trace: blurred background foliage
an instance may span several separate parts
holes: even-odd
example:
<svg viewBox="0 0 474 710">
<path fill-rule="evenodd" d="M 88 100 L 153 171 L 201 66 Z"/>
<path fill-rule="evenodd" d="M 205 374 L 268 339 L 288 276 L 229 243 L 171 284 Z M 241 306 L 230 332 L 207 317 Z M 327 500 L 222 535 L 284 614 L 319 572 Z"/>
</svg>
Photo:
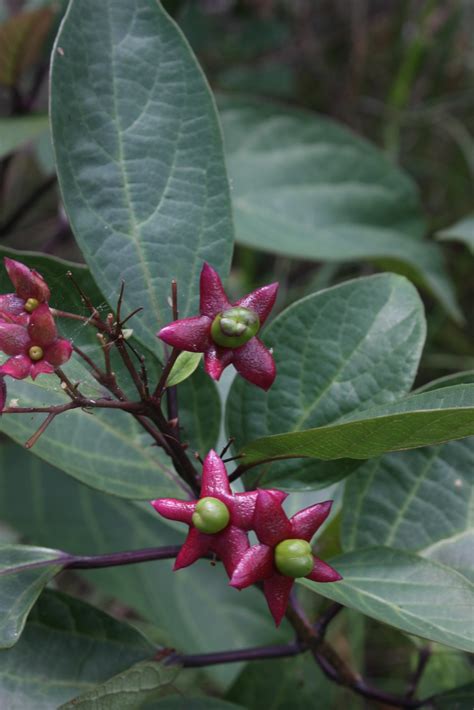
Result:
<svg viewBox="0 0 474 710">
<path fill-rule="evenodd" d="M 442 245 L 444 257 L 464 321 L 452 319 L 434 297 L 423 291 L 428 321 L 428 336 L 417 384 L 461 370 L 474 369 L 474 329 L 473 224 L 468 218 L 473 209 L 474 141 L 474 1 L 465 0 L 169 0 L 163 3 L 184 30 L 215 92 L 274 100 L 291 109 L 302 108 L 337 121 L 375 145 L 416 182 L 427 226 L 426 239 Z M 60 201 L 47 125 L 49 53 L 66 3 L 35 0 L 0 0 L 0 246 L 37 251 L 77 261 L 82 261 Z M 282 283 L 280 308 L 303 295 L 360 275 L 367 275 L 392 264 L 374 260 L 319 261 L 266 253 L 246 243 L 237 246 L 230 286 L 235 295 L 276 278 Z M 407 674 L 416 670 L 419 642 L 350 611 L 331 629 L 332 641 L 346 659 L 357 664 L 379 686 L 398 693 Z M 435 646 L 428 671 L 423 677 L 423 696 L 467 682 L 472 671 L 463 654 Z M 286 671 L 310 692 L 314 666 L 305 670 L 303 659 L 281 661 L 259 677 L 263 698 Z M 257 666 L 245 670 L 230 691 L 229 699 L 247 703 Z M 67 590 L 97 602 L 97 591 L 81 586 L 72 575 L 66 577 Z M 332 554 L 338 552 L 339 525 L 336 519 L 324 543 Z M 327 686 L 333 703 L 345 703 L 344 691 Z M 125 617 L 127 613 L 105 597 L 99 604 Z M 352 708 L 360 702 L 351 697 Z"/>
</svg>

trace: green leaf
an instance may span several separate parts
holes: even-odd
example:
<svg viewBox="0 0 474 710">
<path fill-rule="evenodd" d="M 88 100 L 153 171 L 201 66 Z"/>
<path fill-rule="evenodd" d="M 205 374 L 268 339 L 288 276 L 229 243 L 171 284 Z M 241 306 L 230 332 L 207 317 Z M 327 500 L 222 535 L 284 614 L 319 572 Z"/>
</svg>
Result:
<svg viewBox="0 0 474 710">
<path fill-rule="evenodd" d="M 337 685 L 326 679 L 310 654 L 305 654 L 294 658 L 274 659 L 266 661 L 254 661 L 246 665 L 227 695 L 228 699 L 239 703 L 248 710 L 260 710 L 267 707 L 273 710 L 305 710 L 316 707 L 323 709 L 348 707 L 352 710 L 358 710 L 362 705 L 351 691 Z M 317 705 L 314 704 L 317 697 Z"/>
<path fill-rule="evenodd" d="M 228 168 L 233 188 L 232 193 L 237 241 L 252 247 L 297 258 L 325 261 L 387 260 L 396 268 L 428 288 L 455 319 L 462 319 L 439 246 L 422 240 L 425 226 L 417 190 L 410 178 L 398 169 L 373 145 L 332 121 L 312 113 L 248 99 L 222 98 L 219 102 L 225 138 Z"/>
<path fill-rule="evenodd" d="M 71 701 L 62 705 L 60 710 L 73 710 L 77 708 L 84 710 L 135 710 L 142 707 L 143 703 L 148 700 L 170 695 L 174 693 L 173 682 L 179 671 L 179 665 L 167 665 L 154 661 L 143 661 L 107 680 L 104 684 L 95 687 Z"/>
<path fill-rule="evenodd" d="M 474 511 L 470 502 L 470 494 L 474 485 L 474 437 L 435 447 L 391 454 L 365 464 L 347 480 L 344 497 L 342 528 L 343 545 L 346 550 L 377 545 L 416 551 L 421 555 L 438 561 L 457 570 L 474 582 L 474 562 L 472 554 L 474 547 Z"/>
<path fill-rule="evenodd" d="M 437 238 L 441 240 L 451 240 L 463 242 L 474 255 L 474 213 L 460 220 L 448 228 L 441 231 L 436 234 Z"/>
<path fill-rule="evenodd" d="M 474 384 L 474 370 L 465 370 L 467 371 L 458 372 L 438 378 L 416 389 L 413 393 L 417 393 L 429 391 L 460 384 Z"/>
<path fill-rule="evenodd" d="M 0 652 L 0 696 L 2 700 L 2 707 L 21 710 L 50 710 L 82 693 L 154 653 L 154 648 L 134 629 L 85 603 L 62 594 L 46 591 L 31 612 L 22 637 L 13 649 Z"/>
<path fill-rule="evenodd" d="M 285 642 L 292 636 L 287 624 L 276 630 L 262 596 L 255 588 L 242 595 L 230 588 L 220 565 L 214 566 L 204 560 L 176 573 L 172 573 L 172 561 L 160 561 L 137 565 L 81 572 L 81 576 L 109 598 L 117 598 L 122 603 L 136 610 L 142 618 L 157 626 L 168 645 L 187 653 L 199 653 L 239 648 L 262 644 Z M 74 481 L 13 444 L 0 446 L 0 518 L 37 545 L 56 545 L 73 554 L 91 554 L 183 543 L 187 529 L 183 524 L 172 528 L 159 517 L 149 504 L 139 504 L 99 493 Z M 238 663 L 211 669 L 213 678 L 225 687 L 241 669 Z"/>
<path fill-rule="evenodd" d="M 22 146 L 22 144 L 35 138 L 48 129 L 48 119 L 47 115 L 36 115 L 32 114 L 24 117 L 6 118 L 0 118 L 0 159 Z"/>
<path fill-rule="evenodd" d="M 178 392 L 180 425 L 182 429 L 183 439 L 195 450 L 205 456 L 211 448 L 214 448 L 217 444 L 221 423 L 221 402 L 216 385 L 202 369 L 198 369 L 193 375 L 179 385 Z"/>
<path fill-rule="evenodd" d="M 31 449 L 36 455 L 93 488 L 125 498 L 149 500 L 157 497 L 180 497 L 183 493 L 180 481 L 166 453 L 154 445 L 151 437 L 130 414 L 115 409 L 94 409 L 87 411 L 76 409 L 58 415 Z M 194 377 L 180 385 L 180 419 L 184 441 L 188 442 L 192 449 L 205 453 L 216 444 L 220 422 L 220 402 L 215 386 L 204 373 L 195 373 Z M 67 400 L 56 377 L 44 375 L 38 378 L 34 383 L 29 380 L 8 380 L 8 405 L 27 407 L 51 406 L 65 404 Z M 0 429 L 18 443 L 24 444 L 38 428 L 47 415 L 37 414 L 4 414 L 0 420 Z M 80 392 L 94 399 L 108 395 L 107 391 L 96 382 L 74 355 L 72 359 L 63 369 L 72 381 L 81 382 Z"/>
<path fill-rule="evenodd" d="M 159 496 L 176 496 L 182 493 L 176 475 L 172 470 L 168 459 L 162 451 L 152 444 L 151 438 L 128 413 L 111 409 L 95 409 L 88 411 L 77 409 L 58 415 L 34 445 L 34 454 L 57 466 L 70 475 L 92 487 L 124 498 L 148 499 Z M 25 408 L 66 404 L 67 400 L 56 377 L 44 375 L 34 381 L 8 381 L 8 403 Z M 4 414 L 1 418 L 0 429 L 18 443 L 25 443 L 38 428 L 47 415 L 37 414 Z M 65 373 L 74 381 L 89 383 L 81 387 L 82 392 L 96 399 L 106 393 L 91 377 L 81 363 L 74 358 L 64 368 Z"/>
<path fill-rule="evenodd" d="M 415 376 L 425 337 L 425 323 L 422 304 L 416 291 L 406 279 L 391 273 L 351 281 L 304 298 L 284 311 L 264 332 L 264 341 L 273 348 L 278 375 L 270 391 L 265 393 L 237 378 L 233 385 L 227 406 L 227 423 L 229 434 L 236 438 L 236 448 L 247 452 L 260 444 L 253 439 L 290 431 L 294 432 L 336 423 L 346 416 L 378 404 L 394 402 L 410 390 Z M 277 484 L 289 488 L 317 488 L 344 477 L 358 465 L 350 461 L 327 464 L 312 461 L 272 464 L 263 477 L 259 471 L 259 485 Z"/>
<path fill-rule="evenodd" d="M 282 434 L 259 439 L 244 446 L 241 451 L 244 456 L 245 464 L 287 457 L 315 457 L 328 460 L 346 457 L 357 459 L 371 458 L 387 452 L 421 447 L 474 435 L 474 384 L 447 387 L 409 396 L 399 402 L 375 407 L 347 417 L 341 423 L 298 432 Z"/>
<path fill-rule="evenodd" d="M 181 352 L 170 372 L 166 384 L 168 388 L 174 386 L 185 380 L 192 375 L 197 368 L 202 357 L 202 353 Z"/>
<path fill-rule="evenodd" d="M 163 710 L 248 710 L 242 706 L 219 699 L 211 697 L 192 697 L 186 696 L 182 697 L 174 696 L 159 700 L 152 706 L 147 706 L 144 710 L 155 710 L 155 708 L 163 708 Z"/>
<path fill-rule="evenodd" d="M 229 194 L 218 118 L 208 85 L 183 35 L 158 3 L 142 0 L 118 4 L 113 0 L 72 2 L 64 20 L 53 53 L 51 101 L 52 130 L 61 190 L 73 231 L 96 280 L 108 300 L 115 303 L 122 278 L 126 283 L 124 305 L 127 310 L 144 307 L 134 322 L 135 336 L 153 351 L 158 347 L 155 334 L 159 326 L 171 320 L 167 302 L 172 278 L 178 281 L 181 317 L 197 312 L 199 296 L 199 275 L 204 259 L 225 276 L 231 260 L 233 232 Z"/>
<path fill-rule="evenodd" d="M 417 696 L 423 698 L 429 697 L 443 693 L 452 690 L 469 682 L 472 677 L 472 665 L 469 655 L 441 645 L 435 644 L 430 644 L 431 652 L 430 658 L 418 685 Z M 417 653 L 412 655 L 412 670 L 414 671 L 420 655 Z M 410 640 L 416 640 L 415 637 L 410 637 Z M 423 643 L 420 639 L 417 643 Z"/>
<path fill-rule="evenodd" d="M 63 556 L 61 552 L 49 549 L 16 545 L 0 545 L 0 648 L 8 648 L 14 645 L 19 639 L 24 627 L 26 619 L 32 607 L 46 585 L 61 569 L 63 565 Z"/>
<path fill-rule="evenodd" d="M 472 710 L 474 702 L 474 682 L 472 682 L 442 694 L 433 699 L 433 706 L 435 710 Z"/>
<path fill-rule="evenodd" d="M 403 631 L 462 650 L 474 652 L 474 629 L 471 622 L 474 599 L 474 586 L 463 576 L 440 564 L 411 553 L 383 547 L 375 547 L 357 550 L 331 560 L 331 564 L 342 574 L 343 580 L 335 583 L 319 584 L 303 578 L 297 581 L 322 595 Z"/>
</svg>

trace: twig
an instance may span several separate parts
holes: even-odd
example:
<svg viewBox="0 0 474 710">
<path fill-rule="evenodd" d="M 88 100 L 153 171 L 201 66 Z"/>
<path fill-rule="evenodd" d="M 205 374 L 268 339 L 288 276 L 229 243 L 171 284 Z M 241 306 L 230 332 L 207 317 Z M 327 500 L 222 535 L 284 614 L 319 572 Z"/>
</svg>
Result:
<svg viewBox="0 0 474 710">
<path fill-rule="evenodd" d="M 93 374 L 98 378 L 101 378 L 104 374 L 92 359 L 81 349 L 73 343 L 72 346 L 75 353 L 79 355 L 89 366 L 93 370 Z M 98 337 L 104 337 L 100 334 L 98 334 Z"/>
<path fill-rule="evenodd" d="M 119 409 L 136 414 L 143 410 L 143 406 L 141 402 L 124 401 L 118 401 L 104 398 L 95 400 L 79 397 L 78 398 L 63 405 L 58 405 L 38 407 L 7 407 L 2 410 L 2 414 L 22 414 L 49 413 L 60 414 L 67 411 L 79 408 L 87 409 L 92 408 L 100 408 Z"/>
<path fill-rule="evenodd" d="M 97 316 L 93 315 L 87 317 L 77 314 L 71 313 L 57 309 L 51 308 L 51 312 L 54 317 L 58 317 L 81 321 L 83 323 L 87 325 L 91 325 L 95 327 L 100 330 L 106 330 L 106 326 L 99 320 L 97 320 Z"/>
<path fill-rule="evenodd" d="M 47 428 L 57 415 L 57 412 L 50 412 L 38 429 L 25 443 L 25 448 L 28 449 L 32 448 Z"/>
<path fill-rule="evenodd" d="M 326 633 L 328 627 L 331 622 L 344 608 L 342 604 L 335 602 L 330 605 L 328 609 L 319 617 L 314 625 L 314 629 L 319 636 L 324 637 Z"/>
<path fill-rule="evenodd" d="M 138 313 L 143 310 L 143 307 L 138 307 L 129 314 L 121 321 L 120 320 L 120 325 L 122 328 L 124 324 L 134 316 Z"/>
<path fill-rule="evenodd" d="M 407 709 L 418 708 L 429 703 L 431 699 L 417 700 L 406 697 L 397 696 L 373 687 L 346 665 L 333 648 L 324 639 L 324 634 L 330 621 L 340 611 L 332 606 L 330 613 L 326 613 L 319 621 L 322 628 L 322 635 L 318 630 L 318 621 L 314 628 L 308 623 L 294 606 L 290 603 L 286 615 L 296 632 L 299 640 L 305 644 L 324 673 L 329 679 L 338 684 L 347 687 L 357 694 L 367 698 L 379 701 L 385 704 Z"/>
<path fill-rule="evenodd" d="M 235 437 L 229 437 L 228 441 L 227 442 L 220 453 L 220 458 L 222 459 L 229 449 L 232 444 L 234 443 L 235 439 Z"/>
<path fill-rule="evenodd" d="M 55 371 L 56 376 L 57 375 L 61 382 L 62 389 L 74 400 L 79 397 L 80 399 L 81 395 L 78 389 L 79 383 L 73 384 L 66 375 L 61 368 L 58 367 Z"/>
<path fill-rule="evenodd" d="M 430 659 L 432 652 L 431 644 L 428 644 L 420 649 L 417 666 L 409 682 L 406 694 L 406 699 L 411 699 L 415 694 L 417 688 L 427 664 Z"/>
<path fill-rule="evenodd" d="M 116 313 L 116 318 L 117 326 L 119 327 L 122 325 L 121 320 L 121 309 L 123 301 L 124 294 L 125 288 L 125 283 L 122 279 L 121 283 L 118 300 L 117 302 Z"/>
<path fill-rule="evenodd" d="M 101 568 L 134 564 L 155 560 L 172 559 L 176 557 L 182 546 L 177 546 L 169 546 L 157 548 L 146 548 L 141 550 L 137 550 L 90 556 L 69 556 L 70 561 L 64 566 L 69 569 L 86 569 Z"/>
<path fill-rule="evenodd" d="M 174 663 L 179 663 L 182 667 L 195 668 L 213 665 L 246 661 L 272 659 L 293 656 L 300 654 L 307 649 L 300 642 L 296 641 L 284 645 L 266 646 L 203 654 L 184 655 L 176 654 L 171 655 L 166 661 L 166 665 Z"/>
<path fill-rule="evenodd" d="M 104 325 L 101 320 L 100 315 L 95 307 L 92 303 L 90 299 L 76 280 L 72 272 L 68 271 L 66 275 L 70 280 L 78 292 L 81 300 L 84 304 L 89 310 L 94 320 L 101 323 L 103 327 Z"/>
<path fill-rule="evenodd" d="M 164 390 L 166 386 L 166 382 L 173 366 L 175 362 L 181 351 L 175 348 L 174 348 L 164 367 L 159 381 L 154 391 L 153 398 L 160 402 Z"/>
</svg>

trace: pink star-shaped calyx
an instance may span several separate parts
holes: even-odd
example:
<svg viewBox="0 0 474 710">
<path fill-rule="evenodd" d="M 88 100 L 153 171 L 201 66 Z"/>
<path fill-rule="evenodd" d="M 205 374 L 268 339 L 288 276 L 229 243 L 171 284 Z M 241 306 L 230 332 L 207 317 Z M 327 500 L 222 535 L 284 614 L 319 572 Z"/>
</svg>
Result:
<svg viewBox="0 0 474 710">
<path fill-rule="evenodd" d="M 48 302 L 50 295 L 50 291 L 48 286 L 43 278 L 38 272 L 15 260 L 5 257 L 4 262 L 7 273 L 15 289 L 15 293 L 0 294 L 0 318 L 5 315 L 14 317 L 17 320 L 21 315 L 26 317 L 31 313 L 40 305 Z"/>
<path fill-rule="evenodd" d="M 226 367 L 232 363 L 243 377 L 252 383 L 266 390 L 272 385 L 276 374 L 274 361 L 271 353 L 256 336 L 265 322 L 274 304 L 278 289 L 277 283 L 261 287 L 234 303 L 229 302 L 218 274 L 209 264 L 204 263 L 200 279 L 200 315 L 175 321 L 162 328 L 157 335 L 163 341 L 180 350 L 204 353 L 205 369 L 213 379 L 218 380 Z"/>
<path fill-rule="evenodd" d="M 342 578 L 340 574 L 326 563 L 313 555 L 309 544 L 314 534 L 328 516 L 332 505 L 332 501 L 318 503 L 300 511 L 288 519 L 281 506 L 281 502 L 271 490 L 259 490 L 254 516 L 254 528 L 261 544 L 253 546 L 247 550 L 235 569 L 230 581 L 231 586 L 241 589 L 263 580 L 264 592 L 270 610 L 277 626 L 281 623 L 287 607 L 291 590 L 296 577 L 305 577 L 317 582 L 335 582 Z"/>
<path fill-rule="evenodd" d="M 8 375 L 16 379 L 23 379 L 30 376 L 34 379 L 40 374 L 49 374 L 69 360 L 72 352 L 72 345 L 69 340 L 58 337 L 56 326 L 49 308 L 45 303 L 36 307 L 28 318 L 27 325 L 18 323 L 15 315 L 10 317 L 5 314 L 0 322 L 0 350 L 11 357 L 0 367 L 0 375 Z"/>
<path fill-rule="evenodd" d="M 186 523 L 190 528 L 186 539 L 175 561 L 174 569 L 177 570 L 190 565 L 210 552 L 214 553 L 221 559 L 230 577 L 245 551 L 249 548 L 247 532 L 254 526 L 254 514 L 258 495 L 257 491 L 237 493 L 231 491 L 225 466 L 221 459 L 215 451 L 211 450 L 204 460 L 202 476 L 200 499 L 192 501 L 187 501 L 165 498 L 155 500 L 151 502 L 156 511 L 165 518 Z M 286 493 L 274 491 L 276 498 L 281 501 L 286 498 Z"/>
</svg>

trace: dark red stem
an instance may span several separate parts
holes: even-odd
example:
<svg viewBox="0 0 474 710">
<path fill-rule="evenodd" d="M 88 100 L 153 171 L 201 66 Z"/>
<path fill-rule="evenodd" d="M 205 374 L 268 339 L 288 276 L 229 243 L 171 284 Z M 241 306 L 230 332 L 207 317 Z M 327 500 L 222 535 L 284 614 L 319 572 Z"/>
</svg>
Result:
<svg viewBox="0 0 474 710">
<path fill-rule="evenodd" d="M 85 569 L 101 568 L 134 564 L 155 560 L 174 559 L 182 547 L 178 545 L 155 548 L 147 548 L 140 550 L 117 552 L 103 555 L 85 556 L 70 556 L 71 561 L 66 564 L 66 568 Z"/>
</svg>

